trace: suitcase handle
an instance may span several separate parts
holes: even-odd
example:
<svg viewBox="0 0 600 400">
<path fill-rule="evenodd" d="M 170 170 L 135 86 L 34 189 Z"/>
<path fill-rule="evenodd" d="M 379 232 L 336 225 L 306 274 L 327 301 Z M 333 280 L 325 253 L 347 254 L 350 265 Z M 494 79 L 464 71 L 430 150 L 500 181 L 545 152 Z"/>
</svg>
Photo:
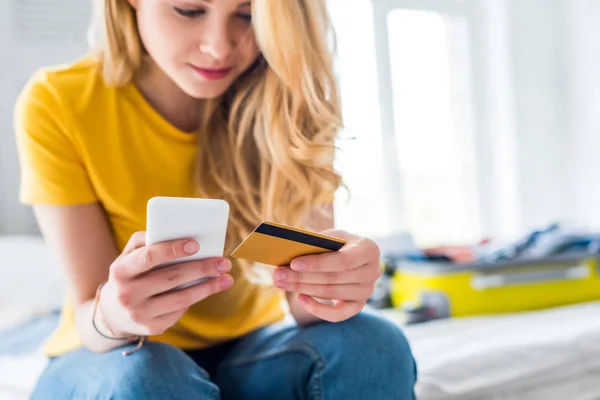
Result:
<svg viewBox="0 0 600 400">
<path fill-rule="evenodd" d="M 589 268 L 585 265 L 577 265 L 567 268 L 555 269 L 536 272 L 508 273 L 499 273 L 479 274 L 474 276 L 471 281 L 471 285 L 474 289 L 479 290 L 529 283 L 540 283 L 552 281 L 587 279 L 590 275 Z"/>
</svg>

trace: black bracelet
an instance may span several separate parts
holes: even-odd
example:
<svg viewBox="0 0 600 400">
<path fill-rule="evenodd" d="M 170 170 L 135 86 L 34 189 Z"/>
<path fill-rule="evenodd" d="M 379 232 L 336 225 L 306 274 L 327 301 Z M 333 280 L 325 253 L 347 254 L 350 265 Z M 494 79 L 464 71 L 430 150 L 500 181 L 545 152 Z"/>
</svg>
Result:
<svg viewBox="0 0 600 400">
<path fill-rule="evenodd" d="M 127 356 L 134 353 L 140 349 L 143 345 L 145 341 L 145 336 L 133 336 L 121 338 L 117 338 L 108 336 L 101 332 L 98 328 L 95 321 L 98 307 L 99 307 L 99 301 L 101 289 L 106 282 L 102 282 L 98 287 L 96 293 L 94 303 L 93 313 L 92 318 L 92 324 L 97 333 L 103 337 L 107 339 L 118 341 L 126 341 L 124 340 L 132 341 L 137 340 L 138 342 L 134 348 L 130 350 L 123 350 L 122 352 L 123 356 Z"/>
<path fill-rule="evenodd" d="M 118 338 L 109 336 L 100 331 L 96 323 L 96 316 L 99 305 L 99 301 L 100 293 L 102 288 L 106 282 L 102 282 L 98 287 L 96 293 L 94 304 L 92 319 L 92 324 L 96 332 L 103 337 L 110 340 L 120 341 L 129 340 L 136 340 L 140 338 L 139 336 L 133 336 Z"/>
</svg>

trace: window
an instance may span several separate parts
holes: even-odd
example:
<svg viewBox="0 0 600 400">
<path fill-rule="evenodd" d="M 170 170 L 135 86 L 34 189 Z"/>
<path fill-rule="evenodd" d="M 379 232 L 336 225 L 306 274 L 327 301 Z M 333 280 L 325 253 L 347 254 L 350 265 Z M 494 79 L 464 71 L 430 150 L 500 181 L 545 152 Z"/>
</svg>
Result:
<svg viewBox="0 0 600 400">
<path fill-rule="evenodd" d="M 468 35 L 464 18 L 444 15 L 436 12 L 395 9 L 388 14 L 389 47 L 391 68 L 393 101 L 394 133 L 398 149 L 402 187 L 401 215 L 406 227 L 420 243 L 429 244 L 472 241 L 477 236 L 476 203 L 475 177 L 472 166 L 471 113 L 469 87 L 469 59 L 467 51 Z"/>
<path fill-rule="evenodd" d="M 371 0 L 333 0 L 329 2 L 330 10 L 337 37 L 337 71 L 340 83 L 345 127 L 339 146 L 337 169 L 341 171 L 350 191 L 350 198 L 343 189 L 336 199 L 336 226 L 365 236 L 378 237 L 384 236 L 393 231 L 393 226 L 388 214 L 383 159 L 377 84 L 377 70 Z"/>
<path fill-rule="evenodd" d="M 347 202 L 344 197 L 336 203 L 338 227 L 378 237 L 409 231 L 420 246 L 470 242 L 478 239 L 480 234 L 474 161 L 473 118 L 471 81 L 470 32 L 465 5 L 461 2 L 443 1 L 432 2 L 398 1 L 358 1 L 351 6 L 342 0 L 331 2 L 332 14 L 339 41 L 339 66 L 344 112 L 348 128 L 344 136 L 357 136 L 353 143 L 342 140 L 339 166 L 354 196 Z M 424 10 L 414 6 L 425 3 Z"/>
</svg>

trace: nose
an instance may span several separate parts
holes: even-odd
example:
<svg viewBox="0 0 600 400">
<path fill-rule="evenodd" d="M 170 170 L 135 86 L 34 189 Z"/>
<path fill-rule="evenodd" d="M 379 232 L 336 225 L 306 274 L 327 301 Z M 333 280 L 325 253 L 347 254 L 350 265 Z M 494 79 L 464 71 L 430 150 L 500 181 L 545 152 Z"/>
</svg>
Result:
<svg viewBox="0 0 600 400">
<path fill-rule="evenodd" d="M 228 29 L 227 24 L 219 21 L 216 21 L 204 31 L 200 47 L 201 52 L 209 55 L 216 60 L 220 61 L 224 61 L 231 57 L 235 47 L 235 45 Z"/>
</svg>

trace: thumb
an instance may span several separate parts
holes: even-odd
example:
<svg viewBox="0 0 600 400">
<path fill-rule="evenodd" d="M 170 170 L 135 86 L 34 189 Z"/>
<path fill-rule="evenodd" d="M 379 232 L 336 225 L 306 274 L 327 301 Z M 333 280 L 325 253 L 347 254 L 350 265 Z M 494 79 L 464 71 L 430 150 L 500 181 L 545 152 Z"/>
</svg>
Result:
<svg viewBox="0 0 600 400">
<path fill-rule="evenodd" d="M 123 255 L 127 255 L 137 249 L 146 246 L 146 231 L 138 231 L 133 234 L 130 238 L 122 253 Z"/>
</svg>

